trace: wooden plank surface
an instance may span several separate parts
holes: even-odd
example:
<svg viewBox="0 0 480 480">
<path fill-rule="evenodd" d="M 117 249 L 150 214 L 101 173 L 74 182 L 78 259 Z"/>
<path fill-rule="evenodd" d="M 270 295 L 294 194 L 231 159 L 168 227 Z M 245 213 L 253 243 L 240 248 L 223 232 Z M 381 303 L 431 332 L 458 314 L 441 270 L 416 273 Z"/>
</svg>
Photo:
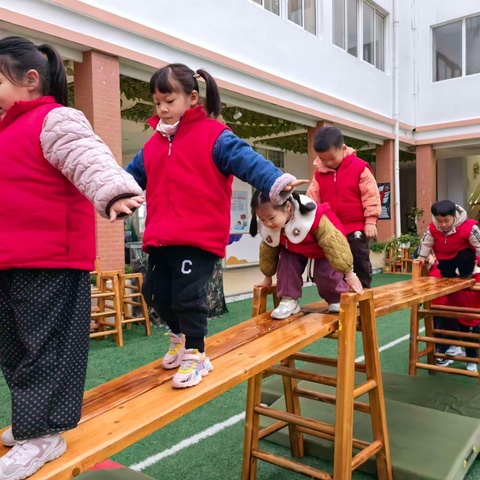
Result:
<svg viewBox="0 0 480 480">
<path fill-rule="evenodd" d="M 218 357 L 215 363 L 218 374 L 214 370 L 196 387 L 188 389 L 173 389 L 169 383 L 160 385 L 125 403 L 102 414 L 100 423 L 98 418 L 86 420 L 75 429 L 65 432 L 63 436 L 68 444 L 67 452 L 60 458 L 45 465 L 31 480 L 61 480 L 70 479 L 180 417 L 264 370 L 274 364 L 334 331 L 338 325 L 338 316 L 322 314 L 308 314 L 271 331 L 267 336 L 258 338 Z"/>
</svg>

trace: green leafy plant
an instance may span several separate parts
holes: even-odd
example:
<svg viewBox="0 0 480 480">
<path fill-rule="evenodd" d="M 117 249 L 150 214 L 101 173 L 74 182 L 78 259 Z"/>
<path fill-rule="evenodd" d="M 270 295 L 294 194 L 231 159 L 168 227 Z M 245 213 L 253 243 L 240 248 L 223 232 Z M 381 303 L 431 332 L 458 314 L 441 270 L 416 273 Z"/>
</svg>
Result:
<svg viewBox="0 0 480 480">
<path fill-rule="evenodd" d="M 386 246 L 387 242 L 379 242 L 375 240 L 375 241 L 372 242 L 370 246 L 370 250 L 373 252 L 379 253 L 384 251 Z"/>
</svg>

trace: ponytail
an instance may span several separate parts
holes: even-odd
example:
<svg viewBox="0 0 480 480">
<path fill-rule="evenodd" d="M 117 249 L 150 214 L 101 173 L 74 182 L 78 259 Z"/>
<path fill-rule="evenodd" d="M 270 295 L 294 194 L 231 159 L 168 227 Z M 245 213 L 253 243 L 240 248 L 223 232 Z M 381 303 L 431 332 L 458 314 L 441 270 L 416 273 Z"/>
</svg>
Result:
<svg viewBox="0 0 480 480">
<path fill-rule="evenodd" d="M 208 116 L 212 116 L 215 118 L 219 116 L 221 111 L 221 100 L 217 84 L 215 80 L 209 73 L 202 69 L 198 69 L 195 73 L 204 79 L 206 85 L 205 104 L 205 108 Z"/>
<path fill-rule="evenodd" d="M 48 62 L 48 90 L 47 94 L 54 96 L 55 100 L 66 107 L 68 104 L 68 91 L 65 67 L 61 58 L 57 51 L 47 44 L 44 44 L 37 47 L 40 53 L 44 54 L 47 58 Z"/>
</svg>

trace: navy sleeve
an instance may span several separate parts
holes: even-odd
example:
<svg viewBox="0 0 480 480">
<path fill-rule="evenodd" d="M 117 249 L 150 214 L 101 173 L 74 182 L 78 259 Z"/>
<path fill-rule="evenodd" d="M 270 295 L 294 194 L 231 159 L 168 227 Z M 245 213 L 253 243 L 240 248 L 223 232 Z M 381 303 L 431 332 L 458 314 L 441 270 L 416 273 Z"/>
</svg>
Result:
<svg viewBox="0 0 480 480">
<path fill-rule="evenodd" d="M 213 150 L 213 159 L 218 169 L 225 175 L 232 175 L 246 182 L 265 193 L 269 194 L 274 184 L 285 172 L 276 167 L 272 163 L 256 152 L 253 149 L 247 142 L 241 139 L 229 130 L 224 130 L 215 142 Z"/>
<path fill-rule="evenodd" d="M 146 189 L 147 181 L 143 157 L 143 149 L 137 153 L 133 159 L 125 169 L 129 173 L 131 174 L 142 189 L 144 190 Z"/>
</svg>

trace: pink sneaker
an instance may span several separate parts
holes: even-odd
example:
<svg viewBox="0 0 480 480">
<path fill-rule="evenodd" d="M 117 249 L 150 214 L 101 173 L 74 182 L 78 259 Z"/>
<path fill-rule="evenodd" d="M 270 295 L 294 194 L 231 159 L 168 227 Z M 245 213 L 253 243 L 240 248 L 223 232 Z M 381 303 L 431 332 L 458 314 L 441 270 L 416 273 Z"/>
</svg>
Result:
<svg viewBox="0 0 480 480">
<path fill-rule="evenodd" d="M 0 458 L 0 478 L 3 480 L 22 480 L 32 475 L 40 469 L 44 464 L 57 458 L 64 454 L 66 450 L 66 443 L 59 433 L 52 434 L 33 439 L 18 441 L 8 453 Z"/>
<path fill-rule="evenodd" d="M 1 437 L 1 441 L 4 446 L 9 447 L 13 447 L 17 442 L 13 436 L 13 432 L 11 427 L 10 427 L 2 433 Z"/>
<path fill-rule="evenodd" d="M 184 352 L 180 368 L 174 376 L 172 380 L 172 386 L 175 388 L 185 388 L 194 386 L 201 382 L 203 377 L 209 375 L 207 374 L 214 369 L 209 359 L 205 353 L 201 353 L 196 349 L 186 349 Z"/>
</svg>

